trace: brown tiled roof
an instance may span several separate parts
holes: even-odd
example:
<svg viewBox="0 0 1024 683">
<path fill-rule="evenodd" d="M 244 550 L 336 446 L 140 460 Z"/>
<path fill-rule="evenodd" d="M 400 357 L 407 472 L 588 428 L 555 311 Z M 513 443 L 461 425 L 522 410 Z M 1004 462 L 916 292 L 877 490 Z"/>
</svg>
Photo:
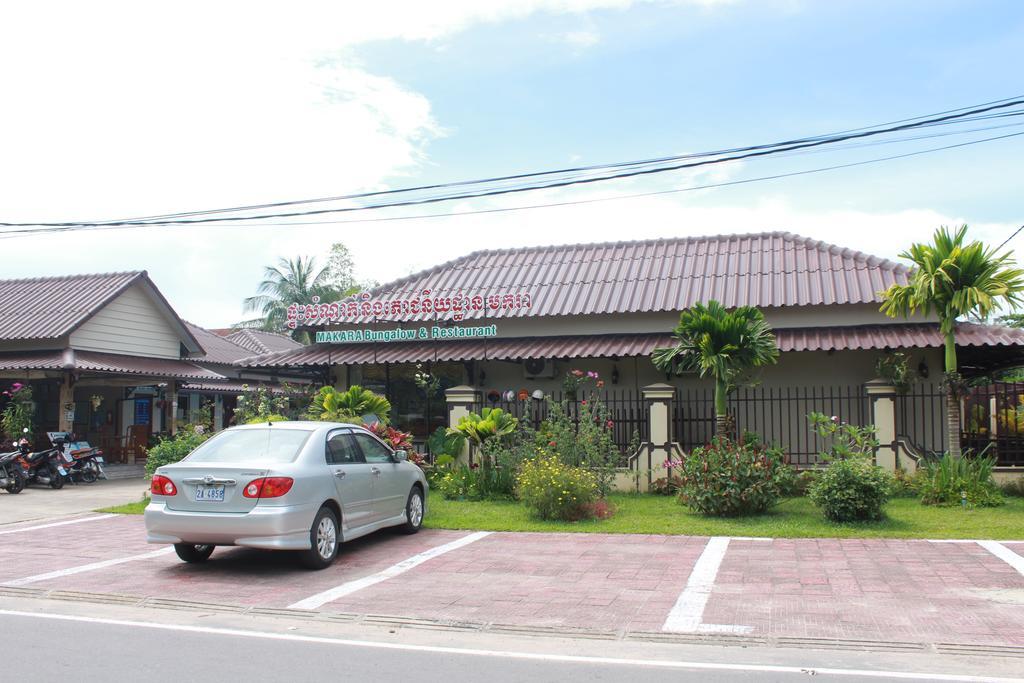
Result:
<svg viewBox="0 0 1024 683">
<path fill-rule="evenodd" d="M 74 331 L 104 306 L 134 284 L 141 283 L 148 289 L 182 336 L 182 340 L 191 352 L 203 352 L 201 348 L 172 308 L 143 270 L 118 273 L 93 274 L 6 280 L 0 280 L 0 340 L 27 340 L 58 339 Z"/>
<path fill-rule="evenodd" d="M 529 294 L 533 302 L 529 308 L 469 311 L 466 319 L 678 311 L 713 298 L 730 308 L 742 305 L 769 307 L 879 302 L 878 292 L 895 283 L 907 283 L 908 268 L 890 261 L 787 232 L 759 233 L 479 251 L 382 286 L 370 292 L 374 299 L 392 300 L 416 297 L 428 289 L 431 296 Z M 387 315 L 388 321 L 434 320 L 435 313 Z M 342 321 L 357 324 L 372 322 L 372 315 Z"/>
<path fill-rule="evenodd" d="M 263 330 L 247 329 L 242 329 L 229 333 L 226 338 L 235 344 L 249 350 L 249 356 L 253 353 L 260 354 L 279 352 L 299 348 L 302 344 L 285 335 Z"/>
<path fill-rule="evenodd" d="M 188 329 L 200 343 L 206 354 L 193 360 L 224 364 L 231 364 L 236 361 L 253 355 L 252 351 L 226 338 L 220 336 L 207 329 L 186 322 Z"/>
<path fill-rule="evenodd" d="M 0 354 L 0 370 L 72 370 L 134 375 L 158 378 L 181 379 L 199 379 L 212 380 L 225 379 L 222 375 L 183 360 L 142 357 L 84 351 L 73 352 L 55 350 L 36 352 L 32 351 Z"/>
<path fill-rule="evenodd" d="M 481 360 L 517 360 L 533 358 L 570 358 L 647 356 L 656 348 L 672 345 L 672 338 L 669 334 L 611 335 L 543 337 L 462 341 L 371 344 L 315 344 L 293 351 L 250 358 L 240 364 L 252 367 L 279 367 L 313 365 Z M 936 324 L 926 323 L 919 324 L 898 323 L 894 324 L 819 328 L 774 329 L 779 349 L 784 352 L 799 351 L 941 347 L 944 342 Z M 1024 330 L 1002 327 L 961 323 L 957 330 L 958 346 L 1024 346 Z"/>
</svg>

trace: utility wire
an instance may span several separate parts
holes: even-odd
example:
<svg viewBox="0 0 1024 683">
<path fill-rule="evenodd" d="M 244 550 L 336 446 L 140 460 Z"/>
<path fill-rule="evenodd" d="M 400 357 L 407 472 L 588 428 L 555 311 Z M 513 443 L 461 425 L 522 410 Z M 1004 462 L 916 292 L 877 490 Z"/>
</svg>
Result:
<svg viewBox="0 0 1024 683">
<path fill-rule="evenodd" d="M 997 247 L 995 251 L 997 252 L 1000 250 L 1015 237 L 1024 229 L 1024 225 L 1021 225 L 1007 238 Z"/>
<path fill-rule="evenodd" d="M 564 179 L 548 183 L 495 189 L 352 207 L 338 207 L 326 209 L 248 216 L 126 220 L 91 222 L 18 223 L 12 222 L 0 222 L 1 227 L 75 227 L 155 225 L 181 225 L 249 220 L 260 220 L 351 212 L 372 209 L 412 206 L 462 199 L 468 199 L 586 184 L 705 166 L 811 148 L 843 141 L 962 120 L 970 120 L 975 115 L 1024 104 L 1024 99 L 1017 98 L 967 110 L 952 110 L 958 112 L 878 129 L 864 130 L 823 138 L 805 138 L 795 144 L 781 143 L 755 146 L 742 153 L 651 168 L 635 168 L 618 173 L 595 176 Z M 525 174 L 487 179 L 392 190 L 316 200 L 302 200 L 298 202 L 278 203 L 273 206 L 357 198 L 409 192 L 419 190 L 461 186 L 551 174 L 557 172 L 543 172 L 538 174 Z M 193 216 L 244 210 L 236 208 L 189 213 Z M 650 162 L 626 162 L 627 165 L 644 164 Z M 1009 112 L 1008 115 L 1020 115 L 1024 112 Z M 667 157 L 673 160 L 693 157 Z"/>
<path fill-rule="evenodd" d="M 1024 131 L 883 157 L 804 170 L 666 190 L 596 198 L 486 209 L 389 217 L 300 222 L 230 224 L 226 227 L 293 227 L 358 223 L 372 223 L 426 219 L 499 213 L 589 204 L 687 192 L 747 184 L 849 168 L 916 156 L 1024 135 Z M 103 224 L 87 226 L 76 225 L 55 227 L 38 227 L 19 230 L 0 231 L 0 239 L 8 239 L 27 234 L 44 234 L 90 230 L 108 230 L 162 225 L 158 223 L 147 223 L 142 225 L 122 226 Z"/>
</svg>

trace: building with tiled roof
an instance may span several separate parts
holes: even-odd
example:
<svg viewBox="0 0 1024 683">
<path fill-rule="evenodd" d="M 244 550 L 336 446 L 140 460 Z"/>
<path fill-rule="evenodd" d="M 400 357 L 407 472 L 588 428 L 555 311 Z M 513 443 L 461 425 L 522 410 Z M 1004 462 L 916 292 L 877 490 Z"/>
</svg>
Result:
<svg viewBox="0 0 1024 683">
<path fill-rule="evenodd" d="M 695 376 L 667 377 L 650 363 L 651 350 L 671 343 L 670 333 L 683 309 L 715 299 L 730 308 L 749 305 L 760 308 L 774 329 L 781 354 L 779 363 L 762 371 L 749 403 L 736 408 L 758 413 L 758 423 L 769 421 L 769 403 L 761 394 L 790 391 L 809 398 L 785 417 L 787 439 L 807 432 L 805 414 L 812 409 L 829 410 L 821 392 L 863 394 L 863 384 L 876 377 L 878 360 L 898 351 L 905 354 L 915 382 L 922 387 L 942 377 L 942 339 L 934 319 L 891 320 L 879 311 L 881 292 L 893 284 L 906 284 L 911 271 L 905 265 L 787 232 L 760 233 L 477 251 L 378 287 L 356 298 L 292 308 L 289 325 L 316 333 L 317 343 L 241 361 L 252 368 L 329 368 L 338 384 L 357 383 L 388 393 L 403 424 L 422 435 L 443 423 L 443 400 L 416 400 L 415 370 L 417 363 L 443 378 L 442 385 L 469 385 L 483 403 L 526 395 L 559 393 L 567 370 L 581 368 L 598 372 L 614 394 L 638 397 L 642 386 L 667 381 L 695 401 L 707 394 L 711 386 Z M 961 370 L 979 374 L 998 366 L 1024 362 L 1024 331 L 962 322 L 958 336 Z M 676 431 L 691 429 L 680 416 Z M 851 398 L 845 408 L 861 411 Z"/>
<path fill-rule="evenodd" d="M 176 420 L 187 420 L 206 398 L 212 407 L 213 426 L 218 429 L 229 421 L 232 402 L 244 383 L 277 383 L 280 370 L 252 370 L 240 368 L 235 362 L 254 356 L 253 350 L 181 320 L 145 271 L 0 280 L 0 381 L 26 383 L 33 391 L 37 445 L 46 445 L 45 431 L 71 431 L 105 449 L 111 459 L 143 456 L 145 443 L 153 433 L 172 431 Z"/>
</svg>

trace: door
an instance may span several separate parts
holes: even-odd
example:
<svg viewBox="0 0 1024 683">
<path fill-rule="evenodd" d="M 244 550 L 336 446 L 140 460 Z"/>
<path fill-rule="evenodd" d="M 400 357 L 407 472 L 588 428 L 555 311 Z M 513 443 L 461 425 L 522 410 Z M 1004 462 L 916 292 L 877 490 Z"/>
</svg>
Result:
<svg viewBox="0 0 1024 683">
<path fill-rule="evenodd" d="M 347 531 L 374 522 L 373 495 L 374 478 L 371 474 L 369 465 L 364 463 L 350 431 L 337 431 L 328 435 L 326 447 L 326 459 L 332 475 L 342 509 L 342 528 Z"/>
<path fill-rule="evenodd" d="M 356 432 L 354 437 L 370 470 L 374 483 L 374 499 L 375 515 L 378 520 L 390 518 L 403 514 L 407 500 L 409 489 L 408 477 L 399 463 L 395 461 L 390 448 L 382 442 L 368 434 Z"/>
</svg>

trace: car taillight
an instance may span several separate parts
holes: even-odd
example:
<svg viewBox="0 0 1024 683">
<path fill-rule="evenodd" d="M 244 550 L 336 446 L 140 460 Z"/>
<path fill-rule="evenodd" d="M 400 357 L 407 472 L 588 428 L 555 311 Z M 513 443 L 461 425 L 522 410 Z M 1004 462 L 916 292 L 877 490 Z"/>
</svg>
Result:
<svg viewBox="0 0 1024 683">
<path fill-rule="evenodd" d="M 151 482 L 151 494 L 166 496 L 174 496 L 177 492 L 175 485 L 169 478 L 161 475 L 154 475 Z"/>
<path fill-rule="evenodd" d="M 247 498 L 273 498 L 283 496 L 289 492 L 294 482 L 293 478 L 285 477 L 270 477 L 253 480 L 243 488 L 243 496 Z"/>
</svg>

